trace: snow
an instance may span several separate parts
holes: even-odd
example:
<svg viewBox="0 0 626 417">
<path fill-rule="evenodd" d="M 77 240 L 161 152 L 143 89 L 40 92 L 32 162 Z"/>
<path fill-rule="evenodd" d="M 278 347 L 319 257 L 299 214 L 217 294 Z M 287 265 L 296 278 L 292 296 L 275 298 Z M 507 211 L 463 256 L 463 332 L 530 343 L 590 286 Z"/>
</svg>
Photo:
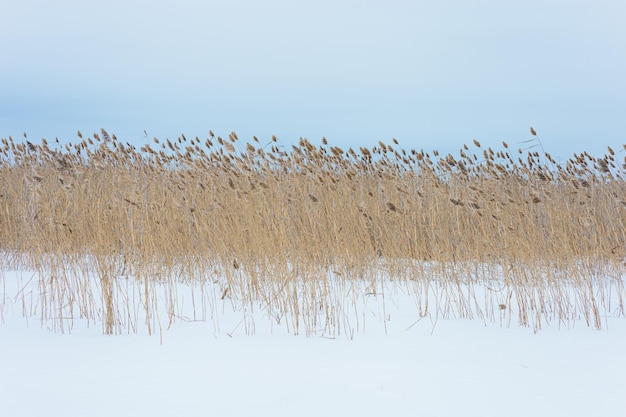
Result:
<svg viewBox="0 0 626 417">
<path fill-rule="evenodd" d="M 19 273 L 6 271 L 0 286 L 0 416 L 326 416 L 499 416 L 624 416 L 626 408 L 626 319 L 606 315 L 602 331 L 587 327 L 584 321 L 561 325 L 553 321 L 538 331 L 517 325 L 515 320 L 503 322 L 452 318 L 433 320 L 430 316 L 418 320 L 410 297 L 388 300 L 388 321 L 383 320 L 376 304 L 372 302 L 362 310 L 368 318 L 364 331 L 330 337 L 295 335 L 258 313 L 254 321 L 254 334 L 248 334 L 243 326 L 237 327 L 242 311 L 224 308 L 220 321 L 180 321 L 152 336 L 141 330 L 136 334 L 103 335 L 101 326 L 75 320 L 71 332 L 52 331 L 50 324 L 35 317 L 23 318 L 18 292 Z"/>
</svg>

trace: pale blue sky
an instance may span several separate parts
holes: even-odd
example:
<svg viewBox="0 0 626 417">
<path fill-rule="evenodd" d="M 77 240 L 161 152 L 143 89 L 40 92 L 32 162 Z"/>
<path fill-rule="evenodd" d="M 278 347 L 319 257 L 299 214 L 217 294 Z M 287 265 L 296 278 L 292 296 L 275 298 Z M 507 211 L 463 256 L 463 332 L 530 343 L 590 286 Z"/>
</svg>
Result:
<svg viewBox="0 0 626 417">
<path fill-rule="evenodd" d="M 485 145 L 498 146 L 503 139 L 512 144 L 529 138 L 528 127 L 534 126 L 548 151 L 563 158 L 581 150 L 604 154 L 607 145 L 620 149 L 626 137 L 626 1 L 535 0 L 351 1 L 241 1 L 170 1 L 0 0 L 3 21 L 0 27 L 0 136 L 20 138 L 25 131 L 34 142 L 43 137 L 75 142 L 77 129 L 88 135 L 103 127 L 125 141 L 141 145 L 145 129 L 150 137 L 207 136 L 209 129 L 223 136 L 234 130 L 243 141 L 275 135 L 286 145 L 303 136 L 318 144 L 323 135 L 339 146 L 368 146 L 396 137 L 404 147 L 456 151 L 476 138 Z"/>
</svg>

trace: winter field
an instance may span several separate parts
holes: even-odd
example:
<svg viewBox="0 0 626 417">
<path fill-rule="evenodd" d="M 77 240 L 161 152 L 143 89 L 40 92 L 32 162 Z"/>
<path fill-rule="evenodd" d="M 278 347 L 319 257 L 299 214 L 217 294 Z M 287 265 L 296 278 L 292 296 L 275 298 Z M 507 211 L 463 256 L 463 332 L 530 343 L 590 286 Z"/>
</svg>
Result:
<svg viewBox="0 0 626 417">
<path fill-rule="evenodd" d="M 150 336 L 143 325 L 138 332 L 103 335 L 103 325 L 78 318 L 60 332 L 58 323 L 42 321 L 40 316 L 22 317 L 24 284 L 34 278 L 31 272 L 3 271 L 1 297 L 3 323 L 0 327 L 0 367 L 2 371 L 0 406 L 5 416 L 132 416 L 141 415 L 164 416 L 314 416 L 327 415 L 350 416 L 456 416 L 541 416 L 622 416 L 626 403 L 626 357 L 626 320 L 603 311 L 602 330 L 595 330 L 582 320 L 545 323 L 539 331 L 518 325 L 517 320 L 440 318 L 428 315 L 419 320 L 414 298 L 400 292 L 386 294 L 386 307 L 382 307 L 382 295 L 362 296 L 354 306 L 352 299 L 346 301 L 361 317 L 361 328 L 353 334 L 294 336 L 285 325 L 278 325 L 261 310 L 246 316 L 241 305 L 220 302 L 219 311 L 205 321 L 192 321 L 188 316 Z M 254 334 L 246 334 L 246 323 L 254 328 Z M 168 312 L 160 312 L 163 326 Z"/>
<path fill-rule="evenodd" d="M 624 317 L 626 266 L 626 159 L 610 147 L 602 158 L 583 153 L 560 163 L 543 151 L 535 130 L 518 150 L 462 146 L 457 156 L 402 149 L 397 142 L 357 151 L 302 141 L 288 150 L 275 138 L 242 145 L 237 136 L 154 141 L 138 150 L 104 131 L 66 146 L 2 139 L 0 166 L 0 414 L 10 416 L 136 415 L 227 416 L 416 416 L 558 416 L 623 416 L 626 405 L 626 321 Z"/>
</svg>

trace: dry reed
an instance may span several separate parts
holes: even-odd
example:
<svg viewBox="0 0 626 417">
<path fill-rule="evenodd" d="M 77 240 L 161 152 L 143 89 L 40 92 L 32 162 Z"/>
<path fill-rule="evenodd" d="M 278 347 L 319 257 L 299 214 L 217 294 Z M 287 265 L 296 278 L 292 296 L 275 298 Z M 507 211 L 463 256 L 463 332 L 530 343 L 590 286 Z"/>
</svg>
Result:
<svg viewBox="0 0 626 417">
<path fill-rule="evenodd" d="M 214 316 L 216 303 L 234 300 L 264 311 L 275 321 L 287 321 L 293 332 L 338 333 L 350 326 L 340 296 L 359 282 L 379 293 L 390 281 L 414 294 L 419 315 L 495 318 L 515 314 L 520 323 L 538 328 L 548 320 L 571 321 L 581 319 L 599 329 L 606 311 L 623 316 L 624 276 L 626 253 L 626 158 L 621 162 L 612 148 L 604 157 L 579 154 L 559 165 L 546 153 L 531 150 L 540 141 L 531 127 L 532 139 L 515 154 L 505 142 L 502 150 L 485 149 L 475 140 L 476 154 L 465 145 L 457 156 L 402 149 L 397 142 L 356 150 L 327 145 L 316 146 L 304 139 L 287 151 L 274 136 L 266 145 L 254 137 L 254 143 L 241 144 L 235 133 L 225 140 L 211 133 L 209 138 L 156 139 L 138 149 L 103 131 L 73 144 L 51 148 L 45 139 L 39 144 L 3 139 L 0 154 L 0 236 L 3 268 L 24 268 L 39 271 L 40 299 L 34 301 L 42 320 L 57 319 L 61 330 L 67 317 L 101 321 L 106 334 L 137 328 L 141 316 L 151 333 L 164 326 L 157 314 L 157 288 L 167 288 L 168 322 L 176 320 L 176 284 L 184 281 L 203 294 L 193 309 L 203 321 Z M 477 285 L 486 287 L 485 296 L 475 296 Z M 247 331 L 253 331 L 253 322 L 246 321 Z M 608 304 L 617 295 L 617 305 Z"/>
</svg>

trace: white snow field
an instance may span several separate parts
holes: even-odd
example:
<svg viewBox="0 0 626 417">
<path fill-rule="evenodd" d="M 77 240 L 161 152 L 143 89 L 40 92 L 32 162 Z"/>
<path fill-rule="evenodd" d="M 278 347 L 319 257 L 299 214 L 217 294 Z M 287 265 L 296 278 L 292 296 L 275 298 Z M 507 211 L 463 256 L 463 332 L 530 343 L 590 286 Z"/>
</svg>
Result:
<svg viewBox="0 0 626 417">
<path fill-rule="evenodd" d="M 58 322 L 40 319 L 43 307 L 27 295 L 37 291 L 32 272 L 0 271 L 0 416 L 316 416 L 479 416 L 483 417 L 544 416 L 626 416 L 626 320 L 613 311 L 603 313 L 601 331 L 587 325 L 586 320 L 546 321 L 540 328 L 519 326 L 517 319 L 482 318 L 462 319 L 450 314 L 448 318 L 418 317 L 415 299 L 400 292 L 387 294 L 383 304 L 381 294 L 360 296 L 354 317 L 338 334 L 293 334 L 293 323 L 277 323 L 261 310 L 247 312 L 236 304 L 226 304 L 200 321 L 182 315 L 170 326 L 163 314 L 156 320 L 162 324 L 148 336 L 145 326 L 118 328 L 115 335 L 104 335 L 101 322 L 77 318 Z M 183 289 L 177 296 L 184 299 Z"/>
</svg>

